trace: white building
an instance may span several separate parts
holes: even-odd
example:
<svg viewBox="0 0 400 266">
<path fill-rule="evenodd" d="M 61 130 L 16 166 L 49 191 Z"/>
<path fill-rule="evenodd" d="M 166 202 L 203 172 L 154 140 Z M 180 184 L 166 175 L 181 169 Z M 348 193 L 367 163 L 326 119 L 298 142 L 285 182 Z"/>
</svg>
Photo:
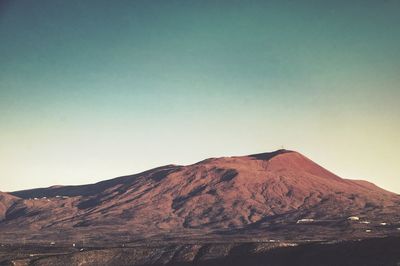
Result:
<svg viewBox="0 0 400 266">
<path fill-rule="evenodd" d="M 308 218 L 304 218 L 306 219 L 301 219 L 297 221 L 297 224 L 309 223 L 313 223 L 314 221 L 314 219 Z"/>
<path fill-rule="evenodd" d="M 347 218 L 348 220 L 353 221 L 358 221 L 361 219 L 359 217 L 355 216 L 351 216 Z"/>
</svg>

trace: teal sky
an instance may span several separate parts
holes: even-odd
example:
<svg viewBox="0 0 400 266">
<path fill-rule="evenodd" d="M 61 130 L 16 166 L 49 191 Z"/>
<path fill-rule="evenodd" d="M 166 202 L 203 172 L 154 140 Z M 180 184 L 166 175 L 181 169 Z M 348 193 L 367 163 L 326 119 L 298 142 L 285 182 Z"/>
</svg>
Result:
<svg viewBox="0 0 400 266">
<path fill-rule="evenodd" d="M 400 193 L 400 103 L 400 2 L 394 0 L 374 1 L 162 1 L 2 0 L 0 4 L 0 190 L 5 191 L 62 184 L 82 184 L 133 173 L 168 163 L 187 164 L 209 157 L 249 154 L 277 149 L 282 147 L 299 151 L 342 177 L 369 180 L 387 189 Z"/>
</svg>

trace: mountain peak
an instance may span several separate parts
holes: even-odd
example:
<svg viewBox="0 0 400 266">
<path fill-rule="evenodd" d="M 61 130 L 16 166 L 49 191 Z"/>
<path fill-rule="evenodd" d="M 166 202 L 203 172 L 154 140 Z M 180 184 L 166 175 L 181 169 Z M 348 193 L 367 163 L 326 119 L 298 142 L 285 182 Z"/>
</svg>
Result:
<svg viewBox="0 0 400 266">
<path fill-rule="evenodd" d="M 271 152 L 260 153 L 256 154 L 248 155 L 248 157 L 252 157 L 255 158 L 259 160 L 269 160 L 276 156 L 283 154 L 290 153 L 296 153 L 293 151 L 284 149 L 281 149 Z"/>
</svg>

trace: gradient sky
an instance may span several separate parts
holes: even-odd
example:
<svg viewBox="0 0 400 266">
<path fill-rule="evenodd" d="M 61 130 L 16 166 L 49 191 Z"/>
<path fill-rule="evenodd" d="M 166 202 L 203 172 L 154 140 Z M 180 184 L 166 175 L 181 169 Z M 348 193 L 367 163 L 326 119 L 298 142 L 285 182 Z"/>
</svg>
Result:
<svg viewBox="0 0 400 266">
<path fill-rule="evenodd" d="M 400 1 L 192 1 L 26 0 L 0 1 L 0 190 L 7 191 L 60 184 L 83 184 L 137 172 L 169 163 L 190 164 L 208 157 L 239 155 L 270 151 L 283 147 L 298 151 L 342 177 L 368 180 L 400 194 Z"/>
</svg>

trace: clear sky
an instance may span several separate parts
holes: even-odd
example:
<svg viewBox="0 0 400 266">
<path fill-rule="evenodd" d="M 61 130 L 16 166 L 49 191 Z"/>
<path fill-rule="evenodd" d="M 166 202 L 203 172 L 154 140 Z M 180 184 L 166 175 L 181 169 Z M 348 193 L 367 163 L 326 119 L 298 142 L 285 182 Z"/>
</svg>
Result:
<svg viewBox="0 0 400 266">
<path fill-rule="evenodd" d="M 395 0 L 325 1 L 164 1 L 1 0 L 0 5 L 0 190 L 7 191 L 60 184 L 83 184 L 137 172 L 169 163 L 188 164 L 210 157 L 251 154 L 285 148 L 299 151 L 342 177 L 368 180 L 400 194 L 400 2 Z"/>
</svg>

